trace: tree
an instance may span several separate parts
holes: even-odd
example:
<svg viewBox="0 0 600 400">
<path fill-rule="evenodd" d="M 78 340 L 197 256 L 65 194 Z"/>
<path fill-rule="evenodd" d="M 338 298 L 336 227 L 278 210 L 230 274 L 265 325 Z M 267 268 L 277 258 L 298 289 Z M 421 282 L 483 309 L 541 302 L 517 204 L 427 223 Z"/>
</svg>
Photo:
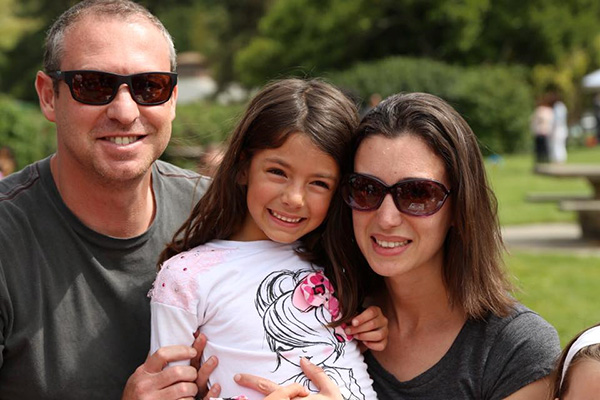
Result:
<svg viewBox="0 0 600 400">
<path fill-rule="evenodd" d="M 259 35 L 236 56 L 236 71 L 245 82 L 255 84 L 283 73 L 299 69 L 317 73 L 345 68 L 360 60 L 373 60 L 393 55 L 406 55 L 429 58 L 462 65 L 487 64 L 517 64 L 531 67 L 538 64 L 554 64 L 576 48 L 586 51 L 596 51 L 598 45 L 593 42 L 600 32 L 600 2 L 592 0 L 408 0 L 280 0 L 273 3 L 259 23 Z"/>
</svg>

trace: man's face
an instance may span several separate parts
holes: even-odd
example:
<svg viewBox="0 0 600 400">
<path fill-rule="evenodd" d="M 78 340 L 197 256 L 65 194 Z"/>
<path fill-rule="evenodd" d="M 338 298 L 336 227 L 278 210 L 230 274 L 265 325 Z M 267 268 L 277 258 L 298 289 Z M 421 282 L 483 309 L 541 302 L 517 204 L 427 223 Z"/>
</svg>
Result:
<svg viewBox="0 0 600 400">
<path fill-rule="evenodd" d="M 61 80 L 58 85 L 58 95 L 54 94 L 53 107 L 44 114 L 56 123 L 58 148 L 56 157 L 60 168 L 73 169 L 87 178 L 115 185 L 141 178 L 147 173 L 152 162 L 157 159 L 167 146 L 171 133 L 171 123 L 175 116 L 176 88 L 170 100 L 163 104 L 154 106 L 141 106 L 134 102 L 126 85 L 122 85 L 113 101 L 106 105 L 85 105 L 73 99 L 66 83 Z M 126 21 L 108 17 L 88 16 L 75 24 L 65 35 L 65 51 L 61 63 L 61 70 L 96 70 L 125 75 L 143 72 L 170 72 L 169 48 L 167 41 L 158 29 L 145 19 L 137 18 Z"/>
</svg>

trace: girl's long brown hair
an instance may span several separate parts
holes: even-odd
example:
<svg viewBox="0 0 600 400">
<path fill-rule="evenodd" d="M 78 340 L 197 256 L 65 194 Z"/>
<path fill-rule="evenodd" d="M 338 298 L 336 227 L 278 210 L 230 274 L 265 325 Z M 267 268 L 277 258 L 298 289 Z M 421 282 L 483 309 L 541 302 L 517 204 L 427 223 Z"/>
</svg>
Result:
<svg viewBox="0 0 600 400">
<path fill-rule="evenodd" d="M 208 190 L 194 208 L 189 218 L 176 233 L 159 258 L 159 265 L 177 254 L 216 239 L 227 239 L 239 230 L 247 212 L 246 186 L 240 183 L 242 174 L 247 170 L 254 154 L 260 150 L 280 147 L 292 135 L 297 133 L 307 135 L 318 148 L 333 158 L 340 167 L 340 172 L 344 174 L 343 165 L 351 150 L 352 138 L 358 124 L 357 110 L 353 102 L 337 88 L 320 80 L 283 79 L 269 84 L 253 98 L 241 120 L 230 137 L 227 150 Z M 330 263 L 321 238 L 328 216 L 325 221 L 315 230 L 301 238 L 302 247 L 298 251 L 304 259 L 325 268 L 325 273 L 335 286 L 342 308 L 341 324 L 353 316 L 358 306 L 358 280 L 354 275 L 345 273 Z M 337 189 L 330 206 L 341 202 Z"/>
</svg>

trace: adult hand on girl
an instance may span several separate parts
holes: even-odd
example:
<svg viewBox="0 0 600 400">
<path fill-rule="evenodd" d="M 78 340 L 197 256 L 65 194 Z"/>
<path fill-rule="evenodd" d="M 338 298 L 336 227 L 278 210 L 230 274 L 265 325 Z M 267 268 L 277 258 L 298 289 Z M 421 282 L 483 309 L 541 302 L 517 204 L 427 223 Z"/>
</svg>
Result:
<svg viewBox="0 0 600 400">
<path fill-rule="evenodd" d="M 194 348 L 188 346 L 178 345 L 171 346 L 163 347 L 147 357 L 146 361 L 142 365 L 138 367 L 134 373 L 128 380 L 122 396 L 121 400 L 133 400 L 145 398 L 151 398 L 148 396 L 157 396 L 162 399 L 185 399 L 193 400 L 197 392 L 195 381 L 198 373 L 194 367 L 181 365 L 165 368 L 166 365 L 171 362 L 191 359 L 197 355 L 198 351 Z"/>
<path fill-rule="evenodd" d="M 376 306 L 369 306 L 367 309 L 352 319 L 351 325 L 345 328 L 346 334 L 353 335 L 355 339 L 359 340 L 359 346 L 363 352 L 367 349 L 378 351 L 384 350 L 387 344 L 388 336 L 388 320 L 383 314 L 380 308 Z"/>
<path fill-rule="evenodd" d="M 263 400 L 291 400 L 295 399 L 328 400 L 344 400 L 337 386 L 325 373 L 321 368 L 311 363 L 306 358 L 302 358 L 299 362 L 304 373 L 321 391 L 317 394 L 309 395 L 308 390 L 301 385 L 296 383 L 282 387 L 270 380 L 253 375 L 247 374 L 237 374 L 234 379 L 238 384 L 255 390 L 268 396 Z"/>
</svg>

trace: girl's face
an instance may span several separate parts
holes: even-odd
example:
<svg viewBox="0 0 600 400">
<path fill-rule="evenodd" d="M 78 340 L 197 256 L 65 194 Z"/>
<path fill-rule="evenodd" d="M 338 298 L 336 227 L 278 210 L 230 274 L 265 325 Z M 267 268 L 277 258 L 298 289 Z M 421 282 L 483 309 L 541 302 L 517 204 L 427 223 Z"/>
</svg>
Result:
<svg viewBox="0 0 600 400">
<path fill-rule="evenodd" d="M 230 237 L 235 240 L 249 241 L 269 239 L 281 243 L 291 243 L 317 228 L 324 221 L 333 194 L 339 181 L 339 167 L 333 158 L 322 151 L 312 143 L 308 136 L 301 133 L 292 134 L 280 148 L 260 150 L 252 158 L 250 165 L 245 175 L 245 182 L 247 186 L 247 199 L 248 213 L 239 232 Z"/>
<path fill-rule="evenodd" d="M 571 366 L 568 391 L 560 400 L 585 400 L 598 398 L 600 391 L 600 362 L 593 360 L 583 360 Z"/>
<path fill-rule="evenodd" d="M 359 247 L 372 269 L 377 273 L 385 277 L 397 277 L 409 274 L 424 277 L 426 273 L 441 274 L 443 259 L 443 244 L 451 223 L 449 198 L 439 211 L 429 216 L 413 216 L 402 213 L 397 209 L 390 194 L 387 193 L 379 209 L 371 211 L 352 211 L 354 232 Z M 436 155 L 422 139 L 408 134 L 390 139 L 377 134 L 366 139 L 360 144 L 355 157 L 355 172 L 375 176 L 388 185 L 392 185 L 403 179 L 412 178 L 426 178 L 439 181 L 451 190 L 442 160 Z"/>
</svg>

